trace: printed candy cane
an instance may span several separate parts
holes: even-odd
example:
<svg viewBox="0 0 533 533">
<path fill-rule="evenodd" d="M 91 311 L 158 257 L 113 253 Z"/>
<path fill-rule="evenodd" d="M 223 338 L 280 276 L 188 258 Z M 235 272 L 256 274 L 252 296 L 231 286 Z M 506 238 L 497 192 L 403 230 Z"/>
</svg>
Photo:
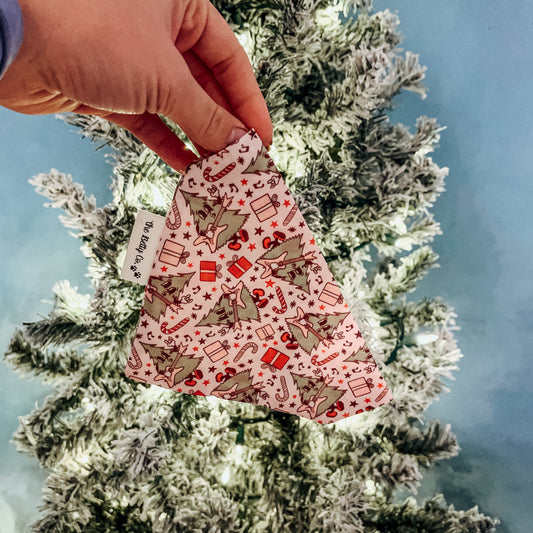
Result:
<svg viewBox="0 0 533 533">
<path fill-rule="evenodd" d="M 133 369 L 137 369 L 141 368 L 142 364 L 142 361 L 135 347 L 133 345 L 132 348 L 132 354 L 134 358 L 134 362 L 133 364 L 131 363 L 129 357 L 127 363 L 129 367 Z"/>
<path fill-rule="evenodd" d="M 236 163 L 232 162 L 224 168 L 219 172 L 214 175 L 209 175 L 213 168 L 208 167 L 204 170 L 203 175 L 204 179 L 209 182 L 213 182 L 217 181 L 232 171 L 236 167 Z"/>
<path fill-rule="evenodd" d="M 252 348 L 252 353 L 256 353 L 258 349 L 258 345 L 252 342 L 248 342 L 250 343 L 245 344 L 237 354 L 234 358 L 233 361 L 235 362 L 239 361 L 243 354 L 250 348 Z"/>
<path fill-rule="evenodd" d="M 160 329 L 161 329 L 162 333 L 167 334 L 171 334 L 173 333 L 182 327 L 189 322 L 190 318 L 187 317 L 181 321 L 171 328 L 167 330 L 168 323 L 167 321 L 163 322 Z"/>
<path fill-rule="evenodd" d="M 389 391 L 389 388 L 386 386 L 376 398 L 375 401 L 378 402 L 382 400 Z"/>
<path fill-rule="evenodd" d="M 311 359 L 311 363 L 316 366 L 321 366 L 331 361 L 336 358 L 339 354 L 339 352 L 335 352 L 324 359 L 320 361 L 318 361 L 318 355 L 315 354 Z"/>
<path fill-rule="evenodd" d="M 169 217 L 166 218 L 165 223 L 168 228 L 172 230 L 178 229 L 181 225 L 181 218 L 175 196 L 172 201 L 171 207 L 173 216 L 174 216 L 174 223 L 170 222 L 170 221 Z"/>
<path fill-rule="evenodd" d="M 290 211 L 286 217 L 283 221 L 283 225 L 288 225 L 291 221 L 292 219 L 295 215 L 298 209 L 296 204 L 295 204 Z"/>
<path fill-rule="evenodd" d="M 278 285 L 275 290 L 279 300 L 281 304 L 281 308 L 280 310 L 277 306 L 273 306 L 273 311 L 278 314 L 282 314 L 286 312 L 287 310 L 287 304 L 282 291 L 280 287 Z"/>
<path fill-rule="evenodd" d="M 280 378 L 280 382 L 282 387 L 283 392 L 283 396 L 278 393 L 276 393 L 275 397 L 278 402 L 282 403 L 289 399 L 289 393 L 285 376 L 281 376 Z"/>
</svg>

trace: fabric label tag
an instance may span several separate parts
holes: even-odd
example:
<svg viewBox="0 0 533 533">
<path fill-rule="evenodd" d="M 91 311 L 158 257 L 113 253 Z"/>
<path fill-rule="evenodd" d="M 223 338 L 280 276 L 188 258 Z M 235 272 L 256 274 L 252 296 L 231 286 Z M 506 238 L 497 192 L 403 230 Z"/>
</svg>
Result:
<svg viewBox="0 0 533 533">
<path fill-rule="evenodd" d="M 145 210 L 139 210 L 137 214 L 128 246 L 126 255 L 122 269 L 121 274 L 122 279 L 143 285 L 147 284 L 159 242 L 165 223 L 165 217 L 150 212 Z"/>
</svg>

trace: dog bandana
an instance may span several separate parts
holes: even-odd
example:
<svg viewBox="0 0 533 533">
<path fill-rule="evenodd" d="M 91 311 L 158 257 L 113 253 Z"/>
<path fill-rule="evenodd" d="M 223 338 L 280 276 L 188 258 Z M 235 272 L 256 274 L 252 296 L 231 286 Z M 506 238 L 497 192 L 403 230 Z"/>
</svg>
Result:
<svg viewBox="0 0 533 533">
<path fill-rule="evenodd" d="M 219 152 L 198 160 L 189 167 L 173 197 L 146 286 L 141 314 L 125 373 L 128 378 L 185 393 L 250 403 L 293 414 L 324 424 L 374 409 L 390 401 L 392 396 L 363 338 L 343 296 L 287 186 L 255 131 L 251 130 L 240 139 Z"/>
</svg>

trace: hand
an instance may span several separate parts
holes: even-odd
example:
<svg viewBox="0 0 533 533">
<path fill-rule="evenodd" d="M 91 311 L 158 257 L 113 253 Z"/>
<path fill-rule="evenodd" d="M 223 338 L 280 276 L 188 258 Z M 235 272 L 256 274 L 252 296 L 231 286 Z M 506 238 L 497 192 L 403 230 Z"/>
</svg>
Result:
<svg viewBox="0 0 533 533">
<path fill-rule="evenodd" d="M 158 114 L 168 117 L 181 128 L 201 153 L 219 150 L 243 134 L 234 128 L 255 129 L 266 146 L 272 141 L 272 126 L 266 105 L 258 86 L 247 55 L 223 18 L 208 0 L 158 0 L 154 3 L 143 0 L 19 0 L 24 17 L 24 39 L 18 54 L 0 82 L 0 104 L 15 111 L 30 114 L 72 112 L 103 117 L 127 129 L 176 170 L 182 171 L 196 158 L 163 122 Z"/>
</svg>

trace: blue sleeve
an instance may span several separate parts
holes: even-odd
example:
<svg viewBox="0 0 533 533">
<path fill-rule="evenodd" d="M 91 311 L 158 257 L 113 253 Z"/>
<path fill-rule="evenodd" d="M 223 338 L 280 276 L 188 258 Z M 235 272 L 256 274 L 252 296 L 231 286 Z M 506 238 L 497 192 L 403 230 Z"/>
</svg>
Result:
<svg viewBox="0 0 533 533">
<path fill-rule="evenodd" d="M 0 0 L 0 79 L 2 78 L 10 64 L 13 62 L 21 46 L 23 35 L 23 21 L 22 12 L 17 0 Z"/>
</svg>

